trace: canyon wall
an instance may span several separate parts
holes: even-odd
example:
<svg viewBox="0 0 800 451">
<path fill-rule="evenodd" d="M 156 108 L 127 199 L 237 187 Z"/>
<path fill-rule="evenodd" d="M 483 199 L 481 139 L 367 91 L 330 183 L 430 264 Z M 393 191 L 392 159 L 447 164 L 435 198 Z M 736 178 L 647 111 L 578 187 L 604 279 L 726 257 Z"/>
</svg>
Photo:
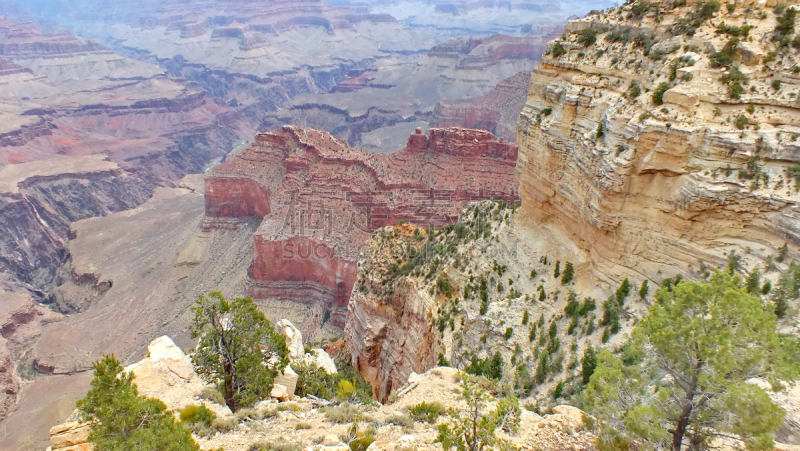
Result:
<svg viewBox="0 0 800 451">
<path fill-rule="evenodd" d="M 203 92 L 189 87 L 184 82 L 171 79 L 157 66 L 123 57 L 96 42 L 78 38 L 65 30 L 45 30 L 30 22 L 18 22 L 0 17 L 0 101 L 3 119 L 0 129 L 0 223 L 7 232 L 0 236 L 0 271 L 12 274 L 42 299 L 48 299 L 57 269 L 67 258 L 64 242 L 69 238 L 69 222 L 132 208 L 145 201 L 156 186 L 174 184 L 184 173 L 201 171 L 212 159 L 221 157 L 233 139 L 231 129 L 247 129 L 246 121 L 225 115 L 227 108 L 209 101 Z"/>
<path fill-rule="evenodd" d="M 384 400 L 405 384 L 412 372 L 428 370 L 441 358 L 458 368 L 486 360 L 499 351 L 504 363 L 503 382 L 545 395 L 562 379 L 566 390 L 579 374 L 577 364 L 586 345 L 619 349 L 638 320 L 645 316 L 659 285 L 667 278 L 701 279 L 711 268 L 732 264 L 743 274 L 758 265 L 773 284 L 796 255 L 800 241 L 800 131 L 798 49 L 780 45 L 774 3 L 740 2 L 730 9 L 723 6 L 703 19 L 699 1 L 676 7 L 672 2 L 655 2 L 643 12 L 626 5 L 570 22 L 564 36 L 552 42 L 530 79 L 527 99 L 517 122 L 517 176 L 520 186 L 521 209 L 494 218 L 487 232 L 474 217 L 478 205 L 463 213 L 458 229 L 435 230 L 432 242 L 446 250 L 435 259 L 414 257 L 428 240 L 401 226 L 376 231 L 362 255 L 345 328 L 354 363 L 372 384 L 377 398 Z M 613 294 L 626 278 L 635 288 L 648 281 L 650 289 L 642 295 L 632 293 L 621 310 L 621 334 L 601 330 L 601 300 Z M 730 27 L 752 26 L 749 39 L 732 39 Z M 568 303 L 581 306 L 583 317 L 565 315 Z M 574 269 L 574 277 L 558 279 L 567 261 Z M 795 324 L 782 323 L 783 331 L 797 333 Z M 747 7 L 758 6 L 759 16 Z"/>
<path fill-rule="evenodd" d="M 250 215 L 261 216 L 262 222 L 254 236 L 255 256 L 250 269 L 250 294 L 257 298 L 281 298 L 309 304 L 320 304 L 330 311 L 332 324 L 343 328 L 347 304 L 354 285 L 357 268 L 356 261 L 371 232 L 385 225 L 403 221 L 420 225 L 441 225 L 456 221 L 461 210 L 471 201 L 495 197 L 514 202 L 517 198 L 513 174 L 517 151 L 516 145 L 494 140 L 490 132 L 464 129 L 432 129 L 429 137 L 418 130 L 410 136 L 405 150 L 389 154 L 369 154 L 356 149 L 322 131 L 297 127 L 285 127 L 282 131 L 259 134 L 252 146 L 210 170 L 206 184 L 206 229 L 228 228 L 240 218 Z"/>
<path fill-rule="evenodd" d="M 796 171 L 800 148 L 796 140 L 800 127 L 797 99 L 800 77 L 792 68 L 800 61 L 796 49 L 781 48 L 775 40 L 776 12 L 764 7 L 764 19 L 755 19 L 741 1 L 732 12 L 723 7 L 706 19 L 689 24 L 693 36 L 679 32 L 689 15 L 697 16 L 698 1 L 674 8 L 671 2 L 657 2 L 664 11 L 635 17 L 628 5 L 571 22 L 563 39 L 554 41 L 532 76 L 527 102 L 518 122 L 519 159 L 517 164 L 523 217 L 533 226 L 543 223 L 556 227 L 589 256 L 597 280 L 614 284 L 627 277 L 651 278 L 655 283 L 677 274 L 697 276 L 703 263 L 722 265 L 734 250 L 744 257 L 745 267 L 763 262 L 787 242 L 794 253 L 800 243 L 800 211 Z M 723 22 L 730 26 L 752 25 L 751 39 L 735 40 L 717 27 Z M 728 45 L 731 61 L 719 65 Z M 737 81 L 727 76 L 733 71 L 740 77 Z M 660 85 L 663 99 L 655 95 Z"/>
</svg>

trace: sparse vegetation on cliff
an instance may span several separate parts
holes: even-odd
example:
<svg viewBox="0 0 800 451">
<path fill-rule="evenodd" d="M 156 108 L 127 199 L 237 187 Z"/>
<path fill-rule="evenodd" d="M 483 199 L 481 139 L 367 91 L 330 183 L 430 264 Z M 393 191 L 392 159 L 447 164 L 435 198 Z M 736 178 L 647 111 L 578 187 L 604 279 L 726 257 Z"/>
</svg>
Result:
<svg viewBox="0 0 800 451">
<path fill-rule="evenodd" d="M 454 409 L 448 409 L 449 420 L 438 426 L 439 433 L 434 442 L 440 443 L 445 451 L 455 448 L 459 451 L 478 451 L 488 448 L 507 448 L 511 445 L 504 440 L 497 437 L 495 432 L 498 428 L 510 430 L 518 429 L 520 411 L 519 402 L 515 398 L 499 402 L 495 410 L 487 412 L 487 406 L 491 397 L 487 390 L 487 383 L 478 378 L 466 375 L 462 378 L 461 387 L 461 394 L 468 407 L 464 412 Z"/>
</svg>

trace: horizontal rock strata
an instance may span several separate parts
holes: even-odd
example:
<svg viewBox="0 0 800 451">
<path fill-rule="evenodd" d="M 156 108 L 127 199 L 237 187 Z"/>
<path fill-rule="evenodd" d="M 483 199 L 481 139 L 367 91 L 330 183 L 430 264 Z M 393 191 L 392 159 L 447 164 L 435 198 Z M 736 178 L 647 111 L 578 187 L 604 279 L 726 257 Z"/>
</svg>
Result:
<svg viewBox="0 0 800 451">
<path fill-rule="evenodd" d="M 331 312 L 332 324 L 344 326 L 344 313 L 355 280 L 357 255 L 372 231 L 384 225 L 402 221 L 422 225 L 442 225 L 456 220 L 460 211 L 468 202 L 496 196 L 513 202 L 517 199 L 513 172 L 517 150 L 515 145 L 492 139 L 492 133 L 465 129 L 432 129 L 429 137 L 418 131 L 410 136 L 405 150 L 390 154 L 367 154 L 321 131 L 287 126 L 281 131 L 258 135 L 254 145 L 213 169 L 206 179 L 206 228 L 228 227 L 232 218 L 256 215 L 264 219 L 254 237 L 256 255 L 251 267 L 251 294 L 258 298 L 276 297 L 310 303 L 324 303 Z"/>
</svg>

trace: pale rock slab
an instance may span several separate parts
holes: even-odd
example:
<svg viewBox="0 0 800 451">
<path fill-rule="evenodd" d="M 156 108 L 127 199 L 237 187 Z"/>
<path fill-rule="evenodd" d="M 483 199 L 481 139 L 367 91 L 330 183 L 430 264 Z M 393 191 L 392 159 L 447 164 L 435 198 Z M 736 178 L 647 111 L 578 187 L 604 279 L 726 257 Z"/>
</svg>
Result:
<svg viewBox="0 0 800 451">
<path fill-rule="evenodd" d="M 290 360 L 295 360 L 303 358 L 305 354 L 304 350 L 302 334 L 299 329 L 296 328 L 293 323 L 287 319 L 281 319 L 275 326 L 282 332 L 286 339 L 286 343 L 289 350 L 289 356 Z"/>
<path fill-rule="evenodd" d="M 51 448 L 53 451 L 86 449 L 87 450 L 93 449 L 93 446 L 86 443 L 90 432 L 89 423 L 69 422 L 63 424 L 57 425 L 50 429 L 50 438 Z"/>
<path fill-rule="evenodd" d="M 306 359 L 309 363 L 313 363 L 322 368 L 329 374 L 336 374 L 337 370 L 336 365 L 331 356 L 321 348 L 314 348 L 310 354 L 306 354 Z"/>
</svg>

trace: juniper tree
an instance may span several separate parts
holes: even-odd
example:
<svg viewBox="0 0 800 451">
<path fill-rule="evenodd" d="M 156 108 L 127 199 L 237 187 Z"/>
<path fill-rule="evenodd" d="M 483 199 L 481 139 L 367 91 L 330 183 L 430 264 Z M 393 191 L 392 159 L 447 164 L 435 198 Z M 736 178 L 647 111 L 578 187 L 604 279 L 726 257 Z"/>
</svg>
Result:
<svg viewBox="0 0 800 451">
<path fill-rule="evenodd" d="M 496 409 L 492 411 L 486 411 L 491 397 L 487 391 L 485 383 L 480 378 L 468 375 L 463 375 L 460 392 L 467 408 L 460 410 L 453 408 L 447 409 L 448 418 L 437 427 L 438 434 L 433 443 L 440 443 L 445 451 L 454 448 L 458 451 L 480 451 L 486 449 L 509 449 L 512 444 L 496 436 L 495 431 L 499 428 L 509 431 L 515 431 L 519 429 L 521 412 L 517 398 L 510 397 L 498 400 Z"/>
<path fill-rule="evenodd" d="M 645 279 L 642 283 L 639 291 L 639 295 L 641 300 L 646 300 L 647 296 L 649 292 L 649 281 Z"/>
<path fill-rule="evenodd" d="M 589 383 L 591 377 L 595 370 L 597 366 L 597 357 L 594 349 L 592 346 L 588 346 L 585 351 L 581 362 L 582 366 L 582 380 L 583 384 Z"/>
<path fill-rule="evenodd" d="M 275 377 L 288 363 L 288 349 L 283 335 L 275 331 L 272 325 L 250 297 L 238 297 L 229 303 L 220 292 L 213 292 L 206 296 L 201 294 L 192 310 L 196 314 L 190 329 L 192 338 L 199 338 L 199 342 L 191 360 L 198 374 L 207 381 L 220 385 L 227 405 L 234 411 L 268 397 Z"/>
<path fill-rule="evenodd" d="M 761 298 L 748 294 L 743 280 L 735 275 L 717 271 L 708 282 L 681 282 L 657 294 L 657 303 L 633 331 L 631 344 L 642 356 L 629 366 L 607 351 L 603 351 L 586 392 L 587 408 L 603 422 L 605 432 L 601 441 L 607 445 L 618 447 L 636 440 L 658 449 L 705 449 L 713 438 L 739 436 L 751 449 L 766 449 L 772 446 L 772 432 L 782 424 L 785 412 L 774 404 L 764 389 L 748 381 L 756 377 L 770 382 L 770 388 L 779 389 L 781 381 L 791 380 L 799 376 L 797 339 L 779 335 L 776 329 L 776 317 L 771 306 L 763 304 Z"/>
<path fill-rule="evenodd" d="M 630 292 L 631 288 L 631 284 L 628 278 L 623 280 L 620 286 L 615 293 L 615 297 L 617 302 L 620 306 L 624 305 L 624 301 L 628 296 Z"/>
<path fill-rule="evenodd" d="M 754 295 L 758 295 L 761 291 L 761 271 L 759 266 L 755 266 L 749 273 L 746 282 L 746 286 L 748 293 Z"/>
<path fill-rule="evenodd" d="M 574 276 L 574 267 L 572 263 L 571 262 L 567 262 L 564 270 L 562 274 L 561 281 L 562 285 L 565 285 L 571 282 Z"/>
</svg>

